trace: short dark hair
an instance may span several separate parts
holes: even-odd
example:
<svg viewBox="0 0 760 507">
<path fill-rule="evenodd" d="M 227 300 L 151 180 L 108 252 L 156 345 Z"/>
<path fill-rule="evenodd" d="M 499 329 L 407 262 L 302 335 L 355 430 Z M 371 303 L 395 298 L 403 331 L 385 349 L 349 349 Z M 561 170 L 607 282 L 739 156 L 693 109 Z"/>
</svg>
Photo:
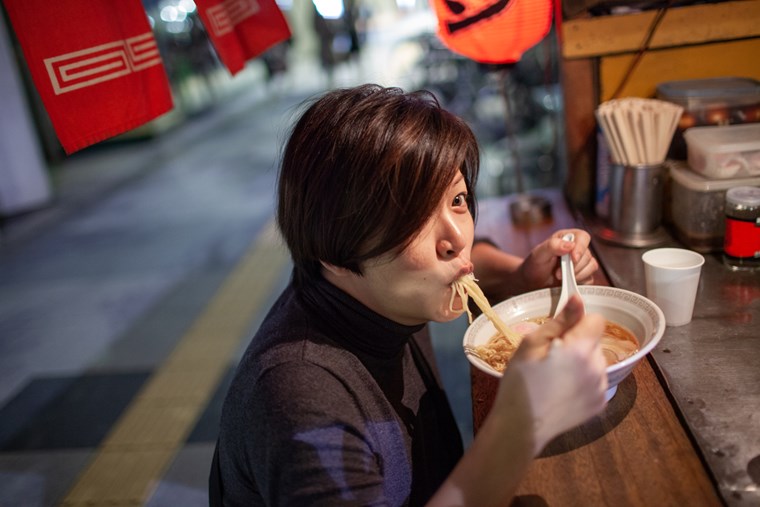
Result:
<svg viewBox="0 0 760 507">
<path fill-rule="evenodd" d="M 295 125 L 284 148 L 279 176 L 277 222 L 293 258 L 295 281 L 299 283 L 318 277 L 321 271 L 321 261 L 361 274 L 363 262 L 389 252 L 400 252 L 409 245 L 432 215 L 457 171 L 462 172 L 470 197 L 470 212 L 475 216 L 474 190 L 479 168 L 479 150 L 474 134 L 464 121 L 443 109 L 431 93 L 423 91 L 407 93 L 398 88 L 386 88 L 376 85 L 364 85 L 331 91 L 312 101 Z"/>
</svg>

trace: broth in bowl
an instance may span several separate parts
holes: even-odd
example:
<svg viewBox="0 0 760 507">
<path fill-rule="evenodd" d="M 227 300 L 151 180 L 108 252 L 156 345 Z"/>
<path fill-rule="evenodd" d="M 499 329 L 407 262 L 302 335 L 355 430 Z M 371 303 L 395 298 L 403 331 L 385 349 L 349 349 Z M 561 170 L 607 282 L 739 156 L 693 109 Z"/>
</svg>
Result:
<svg viewBox="0 0 760 507">
<path fill-rule="evenodd" d="M 639 349 L 639 344 L 632 332 L 619 324 L 606 320 L 600 345 L 608 367 L 633 356 Z M 496 333 L 483 345 L 472 347 L 472 351 L 476 354 L 491 367 L 498 372 L 503 372 L 516 348 L 512 343 L 505 339 L 501 333 Z M 523 336 L 527 334 L 550 319 L 550 316 L 527 319 L 512 326 L 512 330 Z"/>
<path fill-rule="evenodd" d="M 650 300 L 636 293 L 615 287 L 582 285 L 579 289 L 583 298 L 587 313 L 594 313 L 602 315 L 606 321 L 612 322 L 633 335 L 637 350 L 629 355 L 627 349 L 624 353 L 627 357 L 607 366 L 608 386 L 607 399 L 612 398 L 617 390 L 617 385 L 627 377 L 638 363 L 660 342 L 665 330 L 665 320 L 661 310 Z M 493 306 L 493 311 L 505 324 L 511 330 L 515 330 L 526 335 L 529 330 L 520 329 L 525 325 L 537 326 L 526 321 L 543 318 L 554 313 L 561 289 L 557 287 L 549 289 L 541 289 L 510 298 Z M 463 338 L 464 354 L 475 369 L 492 376 L 500 377 L 504 374 L 488 364 L 475 353 L 476 348 L 486 345 L 497 332 L 496 328 L 484 314 L 475 319 L 468 327 Z"/>
</svg>

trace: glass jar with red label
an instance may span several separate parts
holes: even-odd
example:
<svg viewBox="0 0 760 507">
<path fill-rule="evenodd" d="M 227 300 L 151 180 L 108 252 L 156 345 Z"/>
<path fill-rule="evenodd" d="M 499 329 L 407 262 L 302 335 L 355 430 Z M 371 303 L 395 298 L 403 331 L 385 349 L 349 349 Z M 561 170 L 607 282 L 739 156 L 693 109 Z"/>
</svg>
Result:
<svg viewBox="0 0 760 507">
<path fill-rule="evenodd" d="M 724 263 L 735 270 L 753 269 L 760 269 L 760 188 L 756 187 L 741 186 L 729 189 L 726 194 L 725 214 Z"/>
</svg>

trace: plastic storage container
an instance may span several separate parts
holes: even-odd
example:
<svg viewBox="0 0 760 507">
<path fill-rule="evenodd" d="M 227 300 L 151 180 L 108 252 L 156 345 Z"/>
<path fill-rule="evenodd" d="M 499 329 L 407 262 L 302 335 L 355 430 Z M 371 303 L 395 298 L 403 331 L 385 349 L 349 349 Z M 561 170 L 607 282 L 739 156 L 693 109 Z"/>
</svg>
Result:
<svg viewBox="0 0 760 507">
<path fill-rule="evenodd" d="M 685 160 L 687 153 L 683 133 L 686 129 L 697 126 L 707 126 L 737 124 L 760 122 L 760 82 L 750 78 L 736 77 L 715 78 L 662 82 L 657 87 L 657 98 L 681 105 L 685 109 L 673 138 L 668 156 L 672 159 Z"/>
<path fill-rule="evenodd" d="M 717 252 L 723 249 L 725 229 L 725 196 L 728 189 L 739 186 L 760 187 L 760 176 L 756 177 L 712 180 L 695 173 L 683 164 L 670 164 L 671 180 L 669 184 L 670 204 L 667 215 L 672 224 L 678 239 L 688 247 L 698 252 Z"/>
<path fill-rule="evenodd" d="M 717 127 L 697 127 L 686 130 L 684 136 L 688 148 L 687 155 L 689 167 L 693 170 L 709 178 L 717 179 L 746 177 L 760 175 L 760 123 L 753 124 L 721 126 Z"/>
</svg>

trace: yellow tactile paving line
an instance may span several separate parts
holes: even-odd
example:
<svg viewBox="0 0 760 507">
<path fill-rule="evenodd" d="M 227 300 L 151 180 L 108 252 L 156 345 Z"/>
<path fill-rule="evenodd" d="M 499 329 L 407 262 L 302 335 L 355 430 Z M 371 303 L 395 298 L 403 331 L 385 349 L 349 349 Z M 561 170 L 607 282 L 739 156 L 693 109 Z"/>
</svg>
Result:
<svg viewBox="0 0 760 507">
<path fill-rule="evenodd" d="M 272 288 L 288 260 L 288 255 L 274 226 L 271 222 L 257 238 L 246 255 L 237 265 L 208 305 L 180 340 L 171 354 L 156 370 L 114 426 L 61 504 L 66 507 L 119 506 L 144 505 L 208 403 L 243 339 L 247 339 L 252 319 L 271 295 Z"/>
</svg>

